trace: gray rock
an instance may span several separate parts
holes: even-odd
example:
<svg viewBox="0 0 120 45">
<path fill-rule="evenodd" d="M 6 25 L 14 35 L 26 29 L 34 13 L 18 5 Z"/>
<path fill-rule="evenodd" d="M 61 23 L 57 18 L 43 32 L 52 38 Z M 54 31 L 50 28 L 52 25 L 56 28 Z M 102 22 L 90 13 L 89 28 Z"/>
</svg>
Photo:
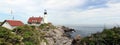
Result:
<svg viewBox="0 0 120 45">
<path fill-rule="evenodd" d="M 46 39 L 49 45 L 71 45 L 72 41 L 73 40 L 66 36 L 62 36 L 66 33 L 64 31 L 60 26 L 59 28 L 55 29 L 52 30 L 52 29 L 47 32 L 46 35 Z"/>
</svg>

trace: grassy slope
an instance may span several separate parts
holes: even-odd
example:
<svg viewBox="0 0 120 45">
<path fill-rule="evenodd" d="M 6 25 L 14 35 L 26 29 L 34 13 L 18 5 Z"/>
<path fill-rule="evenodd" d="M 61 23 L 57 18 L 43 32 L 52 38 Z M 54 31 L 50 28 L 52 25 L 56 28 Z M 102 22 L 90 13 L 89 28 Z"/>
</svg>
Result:
<svg viewBox="0 0 120 45">
<path fill-rule="evenodd" d="M 43 30 L 49 29 L 47 30 L 52 29 L 55 27 L 51 24 L 42 24 L 42 25 L 38 27 L 25 25 L 25 26 L 18 27 L 12 30 L 7 29 L 3 27 L 0 27 L 0 45 L 24 45 L 22 44 L 27 45 L 40 45 L 40 42 L 44 41 L 47 42 L 45 38 L 44 37 L 45 33 L 40 31 Z"/>
</svg>

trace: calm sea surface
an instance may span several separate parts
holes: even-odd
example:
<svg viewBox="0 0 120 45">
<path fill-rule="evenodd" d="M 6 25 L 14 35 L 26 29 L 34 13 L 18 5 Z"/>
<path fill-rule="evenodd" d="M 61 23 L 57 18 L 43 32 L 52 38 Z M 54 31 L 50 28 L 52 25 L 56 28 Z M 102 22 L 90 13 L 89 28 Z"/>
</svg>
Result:
<svg viewBox="0 0 120 45">
<path fill-rule="evenodd" d="M 82 37 L 89 36 L 94 33 L 101 32 L 103 31 L 104 27 L 105 26 L 67 26 L 67 27 L 75 29 L 76 32 L 74 32 L 72 33 L 72 37 L 76 37 L 74 36 L 79 35 Z M 107 28 L 111 28 L 113 27 L 109 27 Z"/>
</svg>

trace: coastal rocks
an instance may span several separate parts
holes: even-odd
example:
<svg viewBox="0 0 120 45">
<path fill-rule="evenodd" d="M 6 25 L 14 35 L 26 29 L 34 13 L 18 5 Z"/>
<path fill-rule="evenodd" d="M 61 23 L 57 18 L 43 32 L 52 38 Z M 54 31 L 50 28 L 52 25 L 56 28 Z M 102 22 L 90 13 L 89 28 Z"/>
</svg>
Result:
<svg viewBox="0 0 120 45">
<path fill-rule="evenodd" d="M 39 44 L 42 45 L 47 45 L 47 43 L 43 41 Z"/>
<path fill-rule="evenodd" d="M 60 27 L 56 29 L 51 29 L 46 33 L 46 37 L 45 38 L 47 41 L 48 42 L 48 45 L 71 45 L 72 42 L 72 39 L 66 36 L 67 35 L 65 31 L 63 28 Z M 66 35 L 65 34 L 66 34 Z"/>
<path fill-rule="evenodd" d="M 81 40 L 81 39 L 80 35 L 78 35 L 73 39 L 72 44 L 73 45 L 79 45 L 79 44 Z"/>
<path fill-rule="evenodd" d="M 66 32 L 73 32 L 74 31 L 75 33 L 75 30 L 64 26 L 60 27 Z"/>
</svg>

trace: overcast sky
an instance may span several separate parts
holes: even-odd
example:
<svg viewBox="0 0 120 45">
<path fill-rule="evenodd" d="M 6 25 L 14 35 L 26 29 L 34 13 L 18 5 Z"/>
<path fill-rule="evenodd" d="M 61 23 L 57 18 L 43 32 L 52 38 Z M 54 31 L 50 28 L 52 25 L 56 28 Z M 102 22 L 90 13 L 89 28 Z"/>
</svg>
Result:
<svg viewBox="0 0 120 45">
<path fill-rule="evenodd" d="M 15 16 L 15 20 L 20 20 L 24 22 L 25 23 L 27 23 L 28 18 L 32 16 L 43 16 L 44 9 L 46 9 L 48 13 L 48 17 L 47 17 L 49 22 L 51 22 L 55 24 L 120 24 L 120 0 L 0 0 L 0 21 L 3 21 L 7 19 L 8 21 L 8 19 L 12 19 L 12 16 L 10 14 L 10 9 L 14 10 L 13 11 L 13 15 Z"/>
</svg>

